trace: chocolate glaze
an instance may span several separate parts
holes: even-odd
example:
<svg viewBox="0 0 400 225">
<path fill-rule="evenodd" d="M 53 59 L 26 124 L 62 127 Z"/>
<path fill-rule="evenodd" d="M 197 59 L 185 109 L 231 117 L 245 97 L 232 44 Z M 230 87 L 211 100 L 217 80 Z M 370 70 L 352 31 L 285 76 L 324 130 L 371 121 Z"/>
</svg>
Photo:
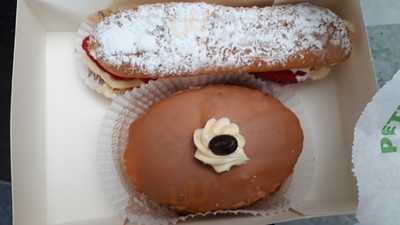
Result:
<svg viewBox="0 0 400 225">
<path fill-rule="evenodd" d="M 183 91 L 155 104 L 141 117 L 131 124 L 129 132 L 129 141 L 123 159 L 125 173 L 130 183 L 154 201 L 168 206 L 178 211 L 189 212 L 200 212 L 243 207 L 267 196 L 278 189 L 291 173 L 301 151 L 303 142 L 303 133 L 298 119 L 292 112 L 275 99 L 256 90 L 241 87 L 224 85 L 217 85 L 199 89 Z M 195 149 L 192 138 L 195 129 L 203 127 L 210 117 L 228 117 L 240 127 L 240 131 L 246 140 L 245 151 L 250 160 L 244 165 L 232 167 L 230 171 L 222 173 L 217 173 L 210 167 L 197 160 L 193 156 Z"/>
</svg>

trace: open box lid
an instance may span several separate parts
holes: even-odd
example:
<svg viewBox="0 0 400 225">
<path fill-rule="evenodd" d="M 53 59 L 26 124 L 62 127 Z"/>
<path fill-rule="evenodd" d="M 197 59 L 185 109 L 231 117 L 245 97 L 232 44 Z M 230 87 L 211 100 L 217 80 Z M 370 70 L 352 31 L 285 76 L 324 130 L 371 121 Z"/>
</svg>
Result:
<svg viewBox="0 0 400 225">
<path fill-rule="evenodd" d="M 93 146 L 87 143 L 96 138 L 89 132 L 96 132 L 97 126 L 110 103 L 86 89 L 73 70 L 74 62 L 71 42 L 79 24 L 87 15 L 116 2 L 111 0 L 66 1 L 44 0 L 18 0 L 18 6 L 12 94 L 11 121 L 11 136 L 14 224 L 72 224 L 121 224 L 124 219 L 113 215 L 95 184 L 91 183 L 94 179 L 90 155 L 75 162 L 77 170 L 69 171 L 61 163 L 66 155 L 61 153 L 69 151 L 71 157 L 79 158 L 79 150 L 92 152 Z M 331 118 L 315 124 L 316 133 L 328 132 L 329 138 L 319 139 L 315 146 L 323 146 L 324 152 L 318 155 L 318 170 L 316 174 L 317 179 L 311 190 L 313 195 L 295 210 L 266 218 L 260 217 L 235 217 L 213 218 L 212 222 L 216 224 L 263 224 L 309 217 L 353 213 L 357 204 L 355 183 L 351 173 L 350 150 L 354 124 L 366 102 L 375 91 L 375 83 L 360 8 L 358 1 L 339 2 L 334 0 L 316 0 L 312 2 L 327 6 L 353 22 L 357 30 L 355 38 L 355 51 L 349 62 L 335 68 L 331 77 L 326 80 L 310 84 L 304 84 L 301 95 L 309 101 L 310 118 L 318 117 L 322 114 Z M 78 139 L 69 150 L 62 138 L 56 139 L 54 135 L 63 129 L 68 130 Z M 57 194 L 62 193 L 65 187 L 77 189 L 85 193 L 80 204 L 71 204 L 72 200 L 78 201 L 77 196 L 69 195 L 58 199 Z M 82 172 L 90 174 L 87 179 L 79 179 L 80 188 L 67 182 L 80 175 L 79 168 L 83 168 Z M 67 115 L 67 106 L 80 107 L 83 113 L 76 115 Z M 250 5 L 255 3 L 259 4 L 272 1 L 255 0 L 245 2 Z M 74 132 L 72 125 L 76 125 L 73 119 L 79 119 L 78 125 L 82 128 Z M 209 223 L 208 218 L 192 221 L 192 223 Z M 59 112 L 65 120 L 55 122 Z M 338 181 L 335 185 L 330 185 L 332 180 Z M 55 169 L 61 169 L 65 176 Z M 95 126 L 89 130 L 85 126 Z M 78 215 L 82 211 L 88 215 Z M 74 148 L 81 143 L 78 150 Z"/>
</svg>

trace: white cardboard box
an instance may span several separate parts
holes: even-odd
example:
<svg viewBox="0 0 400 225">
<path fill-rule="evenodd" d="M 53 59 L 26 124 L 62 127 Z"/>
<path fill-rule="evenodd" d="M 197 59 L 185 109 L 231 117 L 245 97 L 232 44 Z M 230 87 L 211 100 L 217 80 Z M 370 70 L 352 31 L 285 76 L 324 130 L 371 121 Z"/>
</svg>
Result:
<svg viewBox="0 0 400 225">
<path fill-rule="evenodd" d="M 109 101 L 86 87 L 80 79 L 76 71 L 73 45 L 76 31 L 80 23 L 89 14 L 115 3 L 111 0 L 19 0 L 18 4 L 12 94 L 11 121 L 11 140 L 13 195 L 13 215 L 14 225 L 86 225 L 93 224 L 122 225 L 125 220 L 117 215 L 102 190 L 95 165 L 96 140 L 102 118 L 106 112 Z M 347 62 L 336 67 L 329 78 L 321 81 L 302 84 L 299 93 L 306 108 L 306 115 L 312 122 L 313 147 L 316 154 L 316 162 L 315 179 L 306 200 L 289 212 L 267 217 L 234 216 L 208 217 L 187 222 L 197 224 L 265 224 L 288 220 L 312 217 L 353 213 L 357 205 L 356 185 L 351 170 L 351 151 L 354 125 L 363 107 L 376 91 L 376 87 L 359 0 L 317 0 L 312 2 L 328 7 L 352 23 L 355 30 L 353 55 Z M 230 4 L 239 5 L 244 2 L 248 5 L 272 2 L 260 0 L 237 0 Z"/>
</svg>

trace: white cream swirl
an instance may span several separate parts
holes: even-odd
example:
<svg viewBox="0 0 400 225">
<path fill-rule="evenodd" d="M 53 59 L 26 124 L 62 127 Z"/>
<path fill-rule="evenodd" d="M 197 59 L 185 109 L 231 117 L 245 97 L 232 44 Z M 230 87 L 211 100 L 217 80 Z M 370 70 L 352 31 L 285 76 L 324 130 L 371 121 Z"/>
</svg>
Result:
<svg viewBox="0 0 400 225">
<path fill-rule="evenodd" d="M 305 81 L 310 79 L 313 80 L 319 80 L 324 78 L 328 76 L 330 72 L 330 67 L 325 66 L 317 69 L 306 68 L 294 69 L 290 69 L 292 73 L 296 74 L 298 71 L 306 73 L 302 76 L 296 76 L 297 81 L 300 82 Z"/>
<path fill-rule="evenodd" d="M 197 149 L 194 155 L 195 158 L 213 167 L 216 172 L 220 173 L 225 171 L 229 171 L 232 166 L 244 164 L 249 159 L 244 151 L 245 141 L 244 137 L 239 133 L 239 128 L 236 124 L 231 122 L 229 118 L 224 117 L 219 119 L 212 118 L 208 120 L 204 128 L 200 128 L 195 130 L 193 137 L 195 145 Z M 235 151 L 228 155 L 217 155 L 212 152 L 209 148 L 209 142 L 215 137 L 221 135 L 228 135 L 232 136 L 236 139 L 237 143 L 237 147 Z"/>
</svg>

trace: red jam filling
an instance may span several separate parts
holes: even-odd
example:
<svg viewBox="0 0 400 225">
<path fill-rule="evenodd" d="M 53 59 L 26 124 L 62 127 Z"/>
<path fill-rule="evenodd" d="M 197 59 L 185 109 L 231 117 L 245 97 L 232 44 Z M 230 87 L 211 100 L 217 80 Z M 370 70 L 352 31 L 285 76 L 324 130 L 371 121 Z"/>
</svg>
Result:
<svg viewBox="0 0 400 225">
<path fill-rule="evenodd" d="M 82 42 L 82 47 L 86 53 L 89 58 L 102 70 L 110 75 L 113 79 L 118 80 L 133 80 L 138 79 L 146 83 L 151 80 L 155 80 L 156 79 L 148 78 L 127 78 L 121 77 L 109 71 L 105 68 L 90 54 L 89 45 L 89 41 L 90 37 L 88 35 Z"/>
<path fill-rule="evenodd" d="M 307 73 L 303 71 L 298 71 L 294 72 L 290 70 L 285 70 L 281 71 L 275 71 L 265 72 L 251 73 L 253 74 L 257 77 L 262 79 L 265 80 L 276 82 L 282 84 L 289 84 L 298 83 L 298 77 L 302 77 L 307 75 Z"/>
</svg>

